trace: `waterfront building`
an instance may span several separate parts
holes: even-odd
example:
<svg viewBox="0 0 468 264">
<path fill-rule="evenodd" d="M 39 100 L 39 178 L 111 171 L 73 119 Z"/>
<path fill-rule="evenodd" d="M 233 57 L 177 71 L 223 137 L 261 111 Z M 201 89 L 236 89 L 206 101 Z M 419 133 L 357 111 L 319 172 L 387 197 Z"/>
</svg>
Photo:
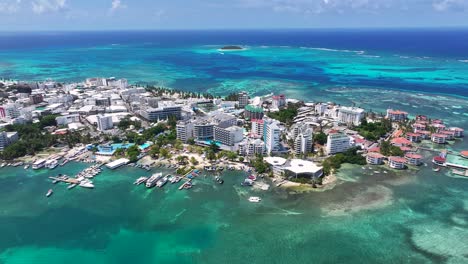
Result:
<svg viewBox="0 0 468 264">
<path fill-rule="evenodd" d="M 264 120 L 264 131 L 263 136 L 266 147 L 267 154 L 271 154 L 272 152 L 279 151 L 280 149 L 280 136 L 281 132 L 279 127 L 278 124 L 279 122 L 275 120 L 271 119 L 266 119 L 268 120 Z"/>
<path fill-rule="evenodd" d="M 415 123 L 414 125 L 413 123 L 414 132 L 417 133 L 420 131 L 425 131 L 426 129 L 426 124 L 419 123 Z"/>
<path fill-rule="evenodd" d="M 455 131 L 447 130 L 443 130 L 445 131 L 441 131 L 440 134 L 443 134 L 447 136 L 447 140 L 454 140 L 455 136 Z"/>
<path fill-rule="evenodd" d="M 414 153 L 406 153 L 405 155 L 406 163 L 410 165 L 418 166 L 422 164 L 422 155 L 421 155 Z"/>
<path fill-rule="evenodd" d="M 185 143 L 189 139 L 194 137 L 193 134 L 194 126 L 192 122 L 190 121 L 179 121 L 178 123 L 177 121 L 176 129 L 177 139 L 178 139 Z"/>
<path fill-rule="evenodd" d="M 431 125 L 434 129 L 435 127 L 436 132 L 439 133 L 445 130 L 446 128 L 446 126 L 444 124 L 440 123 L 432 123 Z"/>
<path fill-rule="evenodd" d="M 227 128 L 223 128 L 218 126 L 214 126 L 214 139 L 219 142 L 225 145 L 230 146 L 234 146 L 236 142 L 237 143 L 241 142 L 243 138 L 243 128 L 236 126 L 232 126 Z"/>
<path fill-rule="evenodd" d="M 278 109 L 286 105 L 286 98 L 284 94 L 280 94 L 282 95 L 274 96 L 272 98 L 272 108 L 274 109 Z"/>
<path fill-rule="evenodd" d="M 361 108 L 351 107 L 345 107 L 343 106 L 339 108 L 338 113 L 338 121 L 349 125 L 353 125 L 358 126 L 361 124 L 361 120 L 365 117 L 365 110 Z"/>
<path fill-rule="evenodd" d="M 449 130 L 455 132 L 455 136 L 456 138 L 460 138 L 464 136 L 464 129 L 456 127 L 453 127 L 449 128 Z"/>
<path fill-rule="evenodd" d="M 258 139 L 245 139 L 245 140 L 238 144 L 239 151 L 239 155 L 244 156 L 249 156 L 262 155 L 265 153 L 266 147 L 265 149 L 265 144 L 262 140 Z"/>
<path fill-rule="evenodd" d="M 405 167 L 406 159 L 402 157 L 395 156 L 392 156 L 388 157 L 388 164 L 390 168 L 397 169 L 404 169 Z"/>
<path fill-rule="evenodd" d="M 257 138 L 261 138 L 263 135 L 264 127 L 264 123 L 263 119 L 253 119 L 251 122 L 251 136 Z"/>
<path fill-rule="evenodd" d="M 107 167 L 110 169 L 115 169 L 129 163 L 130 161 L 130 160 L 125 158 L 121 158 L 121 159 L 116 160 L 106 164 L 106 168 Z"/>
<path fill-rule="evenodd" d="M 165 120 L 172 116 L 173 116 L 177 119 L 181 119 L 181 114 L 182 108 L 179 106 L 161 106 L 157 108 L 147 108 L 140 111 L 140 115 L 147 120 L 152 121 Z"/>
<path fill-rule="evenodd" d="M 244 114 L 244 118 L 247 120 L 259 119 L 263 119 L 264 115 L 264 112 L 262 107 L 260 107 L 252 105 L 249 105 L 245 106 Z"/>
<path fill-rule="evenodd" d="M 431 132 L 429 131 L 418 131 L 417 133 L 421 135 L 421 139 L 430 139 L 431 135 Z"/>
<path fill-rule="evenodd" d="M 444 166 L 446 161 L 446 158 L 439 156 L 435 156 L 432 161 L 434 164 Z"/>
<path fill-rule="evenodd" d="M 420 142 L 422 137 L 421 138 L 421 134 L 417 133 L 407 133 L 406 135 L 406 139 L 412 142 Z"/>
<path fill-rule="evenodd" d="M 2 151 L 7 147 L 15 142 L 19 139 L 18 133 L 16 132 L 6 132 L 2 131 L 1 133 L 0 131 L 0 151 Z"/>
<path fill-rule="evenodd" d="M 431 141 L 434 143 L 441 144 L 445 144 L 447 140 L 447 135 L 438 133 L 433 133 L 431 137 Z"/>
<path fill-rule="evenodd" d="M 387 113 L 386 118 L 393 121 L 403 121 L 407 119 L 408 115 L 408 113 L 403 111 L 390 109 L 387 109 Z"/>
<path fill-rule="evenodd" d="M 249 97 L 247 93 L 245 92 L 241 92 L 238 94 L 239 108 L 241 108 L 242 109 L 249 104 Z"/>
<path fill-rule="evenodd" d="M 366 157 L 366 160 L 368 164 L 375 165 L 379 165 L 383 163 L 383 158 L 384 160 L 385 156 L 377 152 L 369 152 Z"/>
<path fill-rule="evenodd" d="M 282 176 L 286 178 L 317 178 L 323 176 L 323 167 L 317 166 L 314 162 L 300 159 L 295 159 L 289 160 L 279 157 L 265 157 L 263 160 L 269 164 L 275 176 Z"/>
<path fill-rule="evenodd" d="M 97 127 L 99 131 L 103 131 L 114 128 L 113 127 L 113 125 L 112 116 L 97 115 Z"/>
<path fill-rule="evenodd" d="M 199 121 L 195 123 L 194 122 L 193 131 L 193 137 L 197 140 L 209 140 L 214 138 L 214 124 L 208 121 L 204 120 L 205 121 Z"/>
<path fill-rule="evenodd" d="M 351 146 L 350 142 L 350 138 L 347 135 L 339 133 L 328 134 L 328 138 L 326 147 L 326 151 L 328 155 L 344 152 L 350 148 Z"/>
</svg>

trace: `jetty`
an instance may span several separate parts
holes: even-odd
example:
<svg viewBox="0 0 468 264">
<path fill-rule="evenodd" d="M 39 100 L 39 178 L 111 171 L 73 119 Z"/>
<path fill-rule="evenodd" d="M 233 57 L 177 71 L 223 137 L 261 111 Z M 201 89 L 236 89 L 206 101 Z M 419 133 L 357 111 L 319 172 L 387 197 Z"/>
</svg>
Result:
<svg viewBox="0 0 468 264">
<path fill-rule="evenodd" d="M 48 178 L 58 182 L 64 182 L 70 184 L 78 184 L 81 182 L 78 179 L 74 178 L 70 178 L 66 177 L 68 178 L 56 177 L 50 177 Z"/>
</svg>

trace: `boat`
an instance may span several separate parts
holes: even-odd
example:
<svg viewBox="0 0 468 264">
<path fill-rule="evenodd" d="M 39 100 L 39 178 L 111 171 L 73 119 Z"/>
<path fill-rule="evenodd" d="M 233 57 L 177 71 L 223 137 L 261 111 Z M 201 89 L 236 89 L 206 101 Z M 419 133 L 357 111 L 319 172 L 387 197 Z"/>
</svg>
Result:
<svg viewBox="0 0 468 264">
<path fill-rule="evenodd" d="M 32 164 L 32 169 L 34 169 L 35 170 L 40 169 L 44 167 L 47 160 L 43 159 L 40 159 L 36 161 Z"/>
<path fill-rule="evenodd" d="M 157 181 L 156 186 L 160 188 L 162 188 L 168 181 L 168 176 L 166 176 Z"/>
<path fill-rule="evenodd" d="M 64 166 L 66 164 L 71 160 L 68 159 L 67 159 L 63 160 L 63 161 L 60 165 L 60 166 Z"/>
<path fill-rule="evenodd" d="M 76 184 L 70 184 L 67 188 L 68 190 L 72 189 L 78 185 Z"/>
<path fill-rule="evenodd" d="M 90 188 L 90 189 L 94 188 L 94 186 L 92 182 L 93 181 L 91 181 L 87 179 L 84 180 L 79 183 L 80 188 L 81 187 L 86 188 Z"/>
<path fill-rule="evenodd" d="M 29 165 L 25 165 L 24 168 L 25 170 L 29 169 Z"/>
<path fill-rule="evenodd" d="M 45 167 L 51 169 L 55 169 L 59 164 L 57 160 L 53 159 L 54 160 L 50 160 L 45 163 Z"/>
<path fill-rule="evenodd" d="M 245 181 L 240 184 L 243 186 L 252 186 L 253 184 L 253 180 L 247 178 L 244 180 Z"/>
<path fill-rule="evenodd" d="M 249 197 L 248 201 L 253 203 L 257 203 L 261 201 L 261 198 L 260 197 L 252 196 L 250 197 Z"/>
<path fill-rule="evenodd" d="M 53 190 L 51 189 L 50 188 L 46 194 L 46 197 L 50 197 L 53 193 Z"/>
<path fill-rule="evenodd" d="M 137 179 L 133 184 L 138 185 L 139 185 L 147 181 L 148 179 L 148 177 L 141 177 Z"/>
<path fill-rule="evenodd" d="M 168 180 L 171 184 L 175 183 L 176 177 L 172 175 L 168 175 Z"/>
<path fill-rule="evenodd" d="M 162 173 L 157 173 L 153 174 L 150 178 L 148 178 L 145 185 L 147 188 L 151 188 L 155 186 L 157 181 L 162 177 Z"/>
<path fill-rule="evenodd" d="M 2 163 L 0 166 L 0 168 L 2 168 L 6 166 L 6 163 Z"/>
<path fill-rule="evenodd" d="M 253 181 L 256 181 L 257 177 L 254 175 L 250 175 L 248 178 Z"/>
<path fill-rule="evenodd" d="M 435 172 L 439 172 L 441 168 L 439 167 L 433 167 L 432 171 L 433 170 Z"/>
</svg>

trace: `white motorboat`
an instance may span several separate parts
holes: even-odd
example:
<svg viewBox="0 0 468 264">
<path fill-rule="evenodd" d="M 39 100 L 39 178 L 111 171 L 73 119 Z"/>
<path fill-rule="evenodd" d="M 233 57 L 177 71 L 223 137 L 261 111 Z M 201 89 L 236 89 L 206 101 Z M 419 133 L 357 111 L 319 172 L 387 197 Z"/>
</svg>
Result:
<svg viewBox="0 0 468 264">
<path fill-rule="evenodd" d="M 261 201 L 261 198 L 259 197 L 253 196 L 248 198 L 249 202 L 256 203 L 257 203 Z"/>
<path fill-rule="evenodd" d="M 81 187 L 86 188 L 90 188 L 90 189 L 94 188 L 94 186 L 92 182 L 92 181 L 86 179 L 82 181 L 81 181 L 79 185 Z"/>
<path fill-rule="evenodd" d="M 166 176 L 157 181 L 156 186 L 160 188 L 162 188 L 168 181 L 168 176 Z"/>
<path fill-rule="evenodd" d="M 46 194 L 46 197 L 50 197 L 53 193 L 53 190 L 51 189 L 50 188 Z"/>
<path fill-rule="evenodd" d="M 146 185 L 147 188 L 150 188 L 155 186 L 157 181 L 162 177 L 162 173 L 156 173 L 154 174 L 147 180 L 145 185 Z"/>
</svg>

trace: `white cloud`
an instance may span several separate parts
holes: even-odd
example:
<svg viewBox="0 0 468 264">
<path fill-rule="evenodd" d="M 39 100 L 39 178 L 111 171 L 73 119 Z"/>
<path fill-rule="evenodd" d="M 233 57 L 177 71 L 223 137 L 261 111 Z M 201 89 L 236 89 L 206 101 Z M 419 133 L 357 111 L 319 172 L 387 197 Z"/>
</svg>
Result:
<svg viewBox="0 0 468 264">
<path fill-rule="evenodd" d="M 111 4 L 111 7 L 109 11 L 112 13 L 119 9 L 123 9 L 127 7 L 125 4 L 123 4 L 121 0 L 113 0 Z"/>
<path fill-rule="evenodd" d="M 468 8 L 468 0 L 382 0 L 238 0 L 241 7 L 248 8 L 262 8 L 279 12 L 286 12 L 312 14 L 331 13 L 344 13 L 348 12 L 361 13 L 377 13 L 381 10 L 386 10 L 391 9 L 403 11 L 413 10 L 418 11 L 433 9 L 437 11 L 462 11 Z"/>
<path fill-rule="evenodd" d="M 467 8 L 468 4 L 468 0 L 438 0 L 434 2 L 433 3 L 432 7 L 433 5 L 434 10 L 441 12 L 448 11 L 463 11 Z"/>
<path fill-rule="evenodd" d="M 15 13 L 19 10 L 21 2 L 21 0 L 8 0 L 6 1 L 0 1 L 0 13 L 5 13 L 10 14 Z"/>
<path fill-rule="evenodd" d="M 32 8 L 33 12 L 37 14 L 41 14 L 51 12 L 56 12 L 64 10 L 66 7 L 66 0 L 35 0 L 33 1 L 32 2 Z"/>
</svg>

